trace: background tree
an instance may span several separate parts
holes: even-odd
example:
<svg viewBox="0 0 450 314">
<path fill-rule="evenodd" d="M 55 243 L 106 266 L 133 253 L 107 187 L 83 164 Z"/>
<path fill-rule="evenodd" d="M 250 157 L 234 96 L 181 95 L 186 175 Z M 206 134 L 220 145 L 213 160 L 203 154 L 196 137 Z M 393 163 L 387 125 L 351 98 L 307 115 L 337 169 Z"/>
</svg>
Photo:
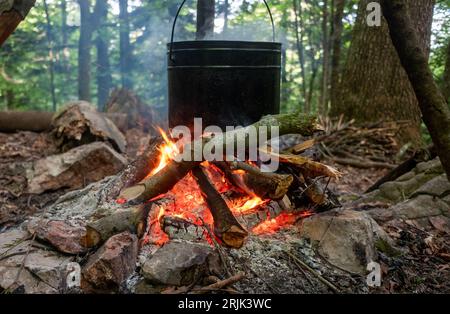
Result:
<svg viewBox="0 0 450 314">
<path fill-rule="evenodd" d="M 434 79 L 428 64 L 428 58 L 427 51 L 423 48 L 418 36 L 414 29 L 411 19 L 411 11 L 408 12 L 407 3 L 405 0 L 382 0 L 383 12 L 388 22 L 391 38 L 403 66 L 411 83 L 418 100 L 419 107 L 423 115 L 424 122 L 429 130 L 438 154 L 450 181 L 450 110 Z"/>
<path fill-rule="evenodd" d="M 332 48 L 331 75 L 331 94 L 330 96 L 332 105 L 336 103 L 337 100 L 338 88 L 340 81 L 341 50 L 342 43 L 343 21 L 345 4 L 346 0 L 334 0 L 333 7 L 334 8 L 331 41 Z"/>
<path fill-rule="evenodd" d="M 214 33 L 215 6 L 215 0 L 197 0 L 197 24 L 196 39 L 201 40 L 211 38 Z"/>
<path fill-rule="evenodd" d="M 96 40 L 97 60 L 97 107 L 99 111 L 103 111 L 105 105 L 108 99 L 111 88 L 112 79 L 109 58 L 109 32 L 106 25 L 108 13 L 108 4 L 106 0 L 97 2 L 98 7 L 96 12 L 99 15 L 95 17 L 98 21 L 99 26 L 97 32 Z"/>
<path fill-rule="evenodd" d="M 130 25 L 128 9 L 128 0 L 119 0 L 120 13 L 119 17 L 120 29 L 120 68 L 122 84 L 123 88 L 132 89 L 132 84 L 131 71 L 132 69 L 131 64 L 131 60 L 132 54 L 130 42 Z"/>
<path fill-rule="evenodd" d="M 357 21 L 354 28 L 352 43 L 342 77 L 342 81 L 339 87 L 339 101 L 332 107 L 331 114 L 337 116 L 344 114 L 347 119 L 355 119 L 360 123 L 366 123 L 384 121 L 402 121 L 406 123 L 398 137 L 405 143 L 410 141 L 416 145 L 421 142 L 420 127 L 420 113 L 415 93 L 401 64 L 390 37 L 386 21 L 383 17 L 381 27 L 371 27 L 366 23 L 367 11 L 367 6 L 370 0 L 361 0 L 359 8 Z M 408 1 L 408 8 L 412 18 L 415 22 L 415 29 L 417 33 L 420 46 L 428 57 L 430 50 L 431 27 L 432 23 L 434 0 L 418 0 L 416 1 Z"/>
<path fill-rule="evenodd" d="M 446 63 L 443 78 L 442 88 L 443 94 L 448 103 L 450 104 L 450 39 L 447 45 Z"/>
<path fill-rule="evenodd" d="M 43 0 L 37 3 L 26 18 L 0 49 L 0 110 L 7 108 L 11 110 L 53 110 L 53 89 L 57 105 L 61 105 L 68 101 L 79 99 L 79 80 L 83 85 L 83 90 L 89 99 L 100 108 L 107 97 L 110 89 L 126 86 L 157 110 L 165 110 L 167 103 L 167 86 L 166 49 L 175 14 L 180 4 L 179 0 L 126 1 L 110 0 L 99 2 L 92 0 L 87 1 L 92 22 L 90 40 L 79 49 L 80 39 L 86 43 L 86 23 L 80 23 L 80 6 L 78 0 L 46 0 L 49 24 Z M 283 53 L 282 110 L 286 112 L 300 109 L 306 112 L 317 112 L 322 99 L 324 54 L 323 43 L 323 28 L 324 4 L 322 0 L 269 0 L 269 4 L 274 18 L 278 41 L 283 43 Z M 210 35 L 217 39 L 271 41 L 272 33 L 266 7 L 261 0 L 215 0 L 215 29 L 210 25 Z M 351 45 L 353 31 L 357 21 L 358 0 L 327 0 L 328 30 L 328 106 L 335 107 L 335 92 L 340 89 L 335 77 L 341 78 Z M 438 1 L 435 7 L 430 63 L 434 75 L 440 86 L 444 86 L 445 61 L 447 54 L 446 46 L 450 37 L 450 4 L 446 1 Z M 175 33 L 175 40 L 194 40 L 197 30 L 197 1 L 187 1 L 180 14 Z M 389 71 L 378 76 L 381 81 L 393 80 Z M 48 43 L 47 28 L 50 23 L 51 29 L 52 46 Z M 53 63 L 54 87 L 51 86 L 50 71 Z M 88 80 L 79 77 L 79 73 L 89 73 Z M 95 12 L 100 3 L 107 8 L 106 17 L 102 6 Z M 361 75 L 357 87 L 366 77 Z M 342 32 L 339 37 L 338 30 L 342 22 Z M 425 131 L 425 139 L 430 138 Z M 81 71 L 79 65 L 87 70 Z M 366 66 L 370 63 L 363 60 Z M 365 67 L 361 73 L 366 73 Z"/>
<path fill-rule="evenodd" d="M 91 101 L 90 85 L 91 75 L 91 56 L 92 38 L 92 34 L 94 30 L 93 24 L 93 20 L 91 17 L 91 13 L 90 9 L 91 5 L 90 0 L 77 0 L 80 8 L 80 32 L 78 52 L 78 96 L 80 100 Z"/>
</svg>

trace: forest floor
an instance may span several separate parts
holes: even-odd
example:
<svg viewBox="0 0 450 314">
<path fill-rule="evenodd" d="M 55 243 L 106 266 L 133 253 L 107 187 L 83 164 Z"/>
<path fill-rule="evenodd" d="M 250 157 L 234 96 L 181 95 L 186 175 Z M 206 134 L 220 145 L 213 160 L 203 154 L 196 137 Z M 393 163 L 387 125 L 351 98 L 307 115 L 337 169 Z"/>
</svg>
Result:
<svg viewBox="0 0 450 314">
<path fill-rule="evenodd" d="M 417 176 L 430 175 L 425 179 L 421 178 L 416 190 L 426 184 L 433 185 L 433 180 L 441 180 L 431 187 L 433 194 L 428 189 L 422 193 L 403 193 L 400 198 L 395 196 L 391 199 L 381 192 L 363 195 L 364 191 L 385 174 L 386 170 L 360 169 L 346 166 L 334 165 L 345 174 L 340 181 L 331 183 L 330 188 L 339 198 L 343 204 L 343 208 L 336 211 L 349 210 L 368 213 L 394 241 L 390 244 L 377 243 L 377 254 L 382 273 L 382 286 L 377 288 L 368 288 L 365 276 L 344 270 L 323 258 L 324 250 L 318 249 L 316 244 L 298 237 L 298 230 L 302 228 L 302 222 L 271 235 L 251 236 L 248 243 L 243 249 L 228 253 L 229 262 L 235 270 L 242 270 L 250 274 L 246 279 L 234 285 L 237 290 L 246 293 L 328 293 L 332 291 L 324 281 L 330 282 L 343 293 L 450 293 L 450 242 L 449 197 L 450 185 L 442 181 L 442 175 L 436 162 L 431 161 L 417 172 Z M 45 156 L 55 153 L 56 149 L 46 134 L 40 134 L 29 132 L 19 132 L 12 134 L 0 134 L 0 241 L 3 233 L 17 226 L 29 217 L 40 213 L 66 193 L 65 189 L 41 194 L 29 194 L 25 192 L 27 183 L 27 174 L 33 162 Z M 124 288 L 123 292 L 144 293 L 155 293 L 154 286 L 145 285 L 137 275 L 128 282 L 133 282 L 133 287 Z M 298 262 L 298 258 L 303 260 L 317 272 L 308 271 Z M 421 215 L 409 215 L 420 210 Z M 435 208 L 439 208 L 440 212 L 436 213 Z"/>
</svg>

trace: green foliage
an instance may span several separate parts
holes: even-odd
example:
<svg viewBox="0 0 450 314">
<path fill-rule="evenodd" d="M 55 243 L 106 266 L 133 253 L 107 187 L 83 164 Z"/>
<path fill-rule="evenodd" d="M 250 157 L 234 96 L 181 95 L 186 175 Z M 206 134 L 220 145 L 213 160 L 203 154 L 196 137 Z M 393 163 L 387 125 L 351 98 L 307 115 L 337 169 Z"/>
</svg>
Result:
<svg viewBox="0 0 450 314">
<path fill-rule="evenodd" d="M 46 33 L 46 16 L 42 1 L 38 1 L 26 19 L 0 49 L 0 109 L 21 110 L 51 110 L 50 65 L 53 61 L 55 72 L 55 91 L 58 105 L 78 98 L 78 44 L 80 27 L 79 7 L 76 0 L 67 0 L 67 26 L 62 24 L 62 0 L 47 0 L 49 10 L 51 33 L 50 39 Z M 301 15 L 298 9 L 298 18 L 305 26 L 297 30 L 293 0 L 269 0 L 276 26 L 277 40 L 282 42 L 284 50 L 282 97 L 282 111 L 291 111 L 304 108 L 308 97 L 302 92 L 303 76 L 308 90 L 312 87 L 311 111 L 316 111 L 320 94 L 320 81 L 323 55 L 322 42 L 323 35 L 321 26 L 323 0 L 297 0 L 301 5 Z M 167 104 L 166 54 L 174 17 L 181 0 L 157 0 L 151 1 L 129 0 L 130 36 L 132 55 L 130 64 L 134 91 L 147 103 L 153 106 L 162 107 Z M 225 0 L 216 0 L 216 39 L 271 41 L 271 28 L 267 10 L 261 0 L 229 0 L 228 29 L 223 31 Z M 91 73 L 91 85 L 92 101 L 96 101 L 97 86 L 96 75 L 97 70 L 95 40 L 99 35 L 109 43 L 109 61 L 113 87 L 121 87 L 120 65 L 120 26 L 118 0 L 108 0 L 108 15 L 106 23 L 94 31 L 93 37 Z M 450 9 L 449 0 L 438 2 L 436 10 L 436 23 L 430 64 L 437 79 L 441 79 L 445 63 L 445 47 L 450 37 Z M 187 1 L 177 22 L 175 40 L 195 40 L 196 1 Z M 343 21 L 342 64 L 344 64 L 351 41 L 352 26 L 356 18 L 358 0 L 347 0 Z M 302 76 L 297 44 L 297 31 L 304 53 L 305 72 Z M 324 0 L 329 2 L 330 12 L 332 0 Z M 91 0 L 92 9 L 96 0 Z M 310 83 L 315 73 L 315 80 Z"/>
</svg>

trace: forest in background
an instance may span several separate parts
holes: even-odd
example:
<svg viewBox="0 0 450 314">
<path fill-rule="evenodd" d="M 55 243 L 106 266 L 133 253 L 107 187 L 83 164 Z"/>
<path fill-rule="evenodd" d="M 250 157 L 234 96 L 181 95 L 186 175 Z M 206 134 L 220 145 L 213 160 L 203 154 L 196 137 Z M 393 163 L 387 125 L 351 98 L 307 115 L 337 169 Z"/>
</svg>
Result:
<svg viewBox="0 0 450 314">
<path fill-rule="evenodd" d="M 132 90 L 150 106 L 165 108 L 167 101 L 166 49 L 175 15 L 181 0 L 153 1 L 130 0 L 39 0 L 25 20 L 0 49 L 0 109 L 5 110 L 56 110 L 68 101 L 80 99 L 90 101 L 102 109 L 113 89 L 122 87 Z M 386 54 L 385 45 L 390 36 L 370 36 L 374 31 L 365 26 L 366 6 L 371 1 L 339 0 L 269 0 L 275 23 L 277 41 L 283 42 L 282 97 L 282 110 L 286 112 L 300 108 L 304 111 L 339 116 L 342 112 L 347 117 L 370 121 L 369 117 L 380 118 L 375 112 L 385 113 L 383 106 L 387 103 L 392 107 L 400 104 L 406 114 L 395 113 L 394 120 L 410 120 L 410 111 L 414 112 L 420 123 L 419 109 L 409 110 L 408 103 L 416 108 L 414 95 L 402 95 L 407 80 L 405 74 L 396 74 L 396 56 L 380 57 L 379 53 Z M 270 19 L 262 1 L 250 0 L 216 0 L 214 39 L 247 40 L 267 41 L 271 39 Z M 430 65 L 435 77 L 447 95 L 446 64 L 450 54 L 450 1 L 438 0 L 433 10 L 432 0 L 416 1 L 416 8 L 423 18 L 414 18 L 423 37 L 425 46 L 430 49 Z M 197 1 L 187 1 L 177 23 L 175 40 L 195 40 Z M 383 95 L 388 89 L 397 95 Z M 359 85 L 370 74 L 371 79 Z M 377 34 L 384 33 L 375 27 Z M 386 82 L 378 82 L 384 78 Z"/>
</svg>

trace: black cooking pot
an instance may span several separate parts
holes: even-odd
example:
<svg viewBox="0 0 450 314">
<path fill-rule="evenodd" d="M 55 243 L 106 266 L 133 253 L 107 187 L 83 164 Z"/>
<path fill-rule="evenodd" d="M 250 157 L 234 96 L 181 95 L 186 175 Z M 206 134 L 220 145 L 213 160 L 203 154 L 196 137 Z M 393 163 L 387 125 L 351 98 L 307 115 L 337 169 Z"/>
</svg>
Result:
<svg viewBox="0 0 450 314">
<path fill-rule="evenodd" d="M 179 8 L 172 30 L 172 40 L 168 47 L 168 79 L 169 101 L 169 127 L 183 125 L 192 128 L 194 119 L 198 117 L 203 118 L 203 126 L 216 125 L 222 128 L 227 126 L 248 125 L 260 119 L 263 115 L 279 113 L 280 101 L 281 43 L 271 42 L 223 41 L 193 41 L 173 42 L 174 31 L 176 20 L 185 0 Z M 265 0 L 272 22 L 273 38 L 275 34 L 272 16 Z"/>
</svg>

